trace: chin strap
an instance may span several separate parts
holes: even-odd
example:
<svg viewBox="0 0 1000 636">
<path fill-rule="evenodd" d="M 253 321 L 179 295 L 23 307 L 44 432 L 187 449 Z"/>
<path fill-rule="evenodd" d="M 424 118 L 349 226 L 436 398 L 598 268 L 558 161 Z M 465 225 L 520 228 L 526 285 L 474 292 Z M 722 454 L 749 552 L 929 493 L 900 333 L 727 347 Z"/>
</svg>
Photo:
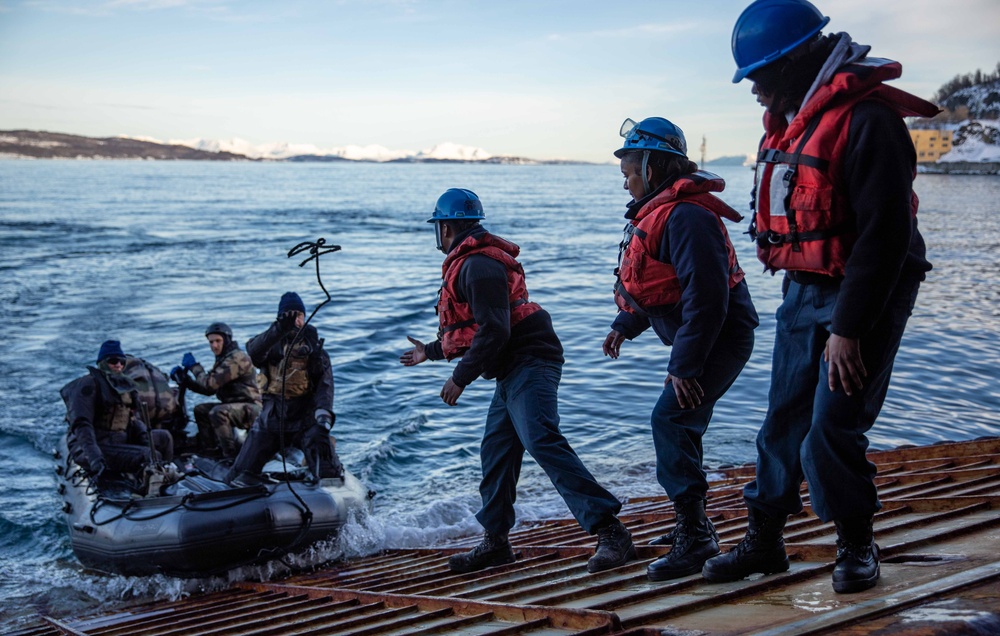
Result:
<svg viewBox="0 0 1000 636">
<path fill-rule="evenodd" d="M 651 187 L 647 177 L 648 162 L 650 157 L 650 150 L 644 150 L 643 155 L 641 173 L 644 189 L 643 198 L 651 192 Z"/>
</svg>

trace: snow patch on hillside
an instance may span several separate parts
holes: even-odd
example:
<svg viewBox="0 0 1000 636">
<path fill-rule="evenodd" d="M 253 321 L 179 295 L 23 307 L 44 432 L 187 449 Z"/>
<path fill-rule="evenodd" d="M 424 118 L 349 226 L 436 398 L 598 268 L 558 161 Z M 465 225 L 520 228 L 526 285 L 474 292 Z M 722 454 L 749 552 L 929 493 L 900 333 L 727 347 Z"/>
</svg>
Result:
<svg viewBox="0 0 1000 636">
<path fill-rule="evenodd" d="M 1000 162 L 1000 120 L 976 120 L 962 123 L 954 133 L 952 150 L 940 158 L 938 162 Z"/>
</svg>

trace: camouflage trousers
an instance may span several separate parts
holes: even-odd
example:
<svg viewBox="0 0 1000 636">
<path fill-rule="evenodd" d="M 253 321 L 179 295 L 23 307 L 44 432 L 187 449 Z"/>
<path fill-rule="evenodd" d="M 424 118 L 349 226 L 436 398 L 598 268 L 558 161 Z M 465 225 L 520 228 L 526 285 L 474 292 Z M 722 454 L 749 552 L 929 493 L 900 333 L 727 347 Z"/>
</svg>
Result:
<svg viewBox="0 0 1000 636">
<path fill-rule="evenodd" d="M 204 451 L 218 449 L 224 457 L 235 457 L 238 451 L 238 443 L 234 433 L 234 428 L 249 430 L 261 411 L 261 405 L 253 403 L 223 403 L 211 402 L 199 404 L 194 407 L 194 418 L 198 427 L 198 443 L 200 450 Z"/>
</svg>

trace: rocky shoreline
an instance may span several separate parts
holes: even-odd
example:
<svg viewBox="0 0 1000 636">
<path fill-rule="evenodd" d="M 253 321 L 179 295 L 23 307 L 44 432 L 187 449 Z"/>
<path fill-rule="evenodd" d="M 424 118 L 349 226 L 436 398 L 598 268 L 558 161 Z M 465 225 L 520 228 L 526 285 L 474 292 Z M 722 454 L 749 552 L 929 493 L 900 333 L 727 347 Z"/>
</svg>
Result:
<svg viewBox="0 0 1000 636">
<path fill-rule="evenodd" d="M 1000 175 L 1000 162 L 940 162 L 929 164 L 919 164 L 917 168 L 918 173 L 935 174 L 976 175 Z"/>
</svg>

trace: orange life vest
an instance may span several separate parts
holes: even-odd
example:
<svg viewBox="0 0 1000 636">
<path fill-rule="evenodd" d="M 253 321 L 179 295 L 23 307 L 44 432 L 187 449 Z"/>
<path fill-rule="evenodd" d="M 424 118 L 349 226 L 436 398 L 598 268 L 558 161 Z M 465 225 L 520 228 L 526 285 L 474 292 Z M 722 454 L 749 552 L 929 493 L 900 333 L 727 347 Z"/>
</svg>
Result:
<svg viewBox="0 0 1000 636">
<path fill-rule="evenodd" d="M 722 219 L 726 218 L 738 222 L 743 217 L 721 199 L 709 193 L 722 191 L 726 185 L 719 176 L 705 171 L 698 171 L 678 178 L 673 184 L 644 205 L 626 227 L 626 235 L 621 247 L 619 266 L 615 272 L 618 279 L 614 288 L 616 305 L 622 310 L 647 316 L 651 307 L 675 304 L 681 300 L 681 286 L 673 265 L 660 259 L 665 256 L 659 254 L 664 231 L 672 211 L 681 203 L 692 203 L 716 214 L 725 241 L 728 258 L 730 289 L 744 279 L 744 273 L 738 263 L 736 254 Z"/>
<path fill-rule="evenodd" d="M 769 271 L 785 270 L 814 272 L 835 277 L 843 276 L 846 262 L 855 241 L 855 220 L 846 197 L 843 168 L 853 109 L 862 100 L 876 100 L 890 106 L 901 116 L 932 116 L 939 111 L 936 105 L 881 82 L 901 76 L 901 67 L 897 62 L 873 58 L 848 65 L 832 77 L 831 81 L 815 92 L 790 123 L 782 116 L 766 113 L 764 117 L 765 134 L 757 158 L 752 206 L 755 211 L 749 234 L 757 241 L 758 257 Z M 911 210 L 916 215 L 918 198 L 911 191 Z"/>
<path fill-rule="evenodd" d="M 471 345 L 473 338 L 479 327 L 475 321 L 470 304 L 458 300 L 457 285 L 462 266 L 468 257 L 475 254 L 481 254 L 502 263 L 506 268 L 510 307 L 510 324 L 512 328 L 523 319 L 541 309 L 539 305 L 529 301 L 522 267 L 515 259 L 519 252 L 519 246 L 485 231 L 478 235 L 467 237 L 463 242 L 451 249 L 442 266 L 442 285 L 436 309 L 439 319 L 440 328 L 438 334 L 444 355 L 451 360 L 464 354 Z"/>
</svg>

